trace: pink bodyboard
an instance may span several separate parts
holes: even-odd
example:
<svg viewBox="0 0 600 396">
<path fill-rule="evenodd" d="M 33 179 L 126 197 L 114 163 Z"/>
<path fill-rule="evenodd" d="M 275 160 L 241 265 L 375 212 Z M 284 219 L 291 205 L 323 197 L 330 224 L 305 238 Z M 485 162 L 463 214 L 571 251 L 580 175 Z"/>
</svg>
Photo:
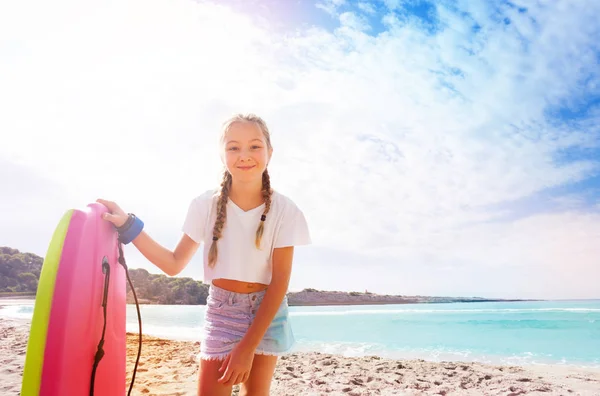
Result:
<svg viewBox="0 0 600 396">
<path fill-rule="evenodd" d="M 102 302 L 104 293 L 105 276 L 102 265 L 103 259 L 107 258 L 110 269 L 110 277 L 107 298 L 107 311 L 104 347 L 105 354 L 98 365 L 95 378 L 94 396 L 116 396 L 125 394 L 126 381 L 126 271 L 118 262 L 118 245 L 117 234 L 112 225 L 100 217 L 107 209 L 102 204 L 92 203 L 84 210 L 74 210 L 65 239 L 57 274 L 48 327 L 40 391 L 41 396 L 89 396 L 92 369 L 98 344 L 101 338 L 104 321 Z"/>
</svg>

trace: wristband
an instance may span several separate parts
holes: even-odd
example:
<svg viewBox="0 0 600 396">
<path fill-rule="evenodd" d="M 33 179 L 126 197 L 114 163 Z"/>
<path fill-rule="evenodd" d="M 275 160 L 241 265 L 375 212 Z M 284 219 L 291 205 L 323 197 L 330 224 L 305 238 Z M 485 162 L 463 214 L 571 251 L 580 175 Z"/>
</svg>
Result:
<svg viewBox="0 0 600 396">
<path fill-rule="evenodd" d="M 121 234 L 122 233 L 126 232 L 130 227 L 134 220 L 134 215 L 130 213 L 129 212 L 128 217 L 124 224 L 119 227 L 116 227 L 117 232 Z"/>
<path fill-rule="evenodd" d="M 118 230 L 119 236 L 119 241 L 124 244 L 127 244 L 134 240 L 141 232 L 143 230 L 144 224 L 142 220 L 137 217 L 133 214 L 129 214 L 129 218 L 127 222 Z"/>
</svg>

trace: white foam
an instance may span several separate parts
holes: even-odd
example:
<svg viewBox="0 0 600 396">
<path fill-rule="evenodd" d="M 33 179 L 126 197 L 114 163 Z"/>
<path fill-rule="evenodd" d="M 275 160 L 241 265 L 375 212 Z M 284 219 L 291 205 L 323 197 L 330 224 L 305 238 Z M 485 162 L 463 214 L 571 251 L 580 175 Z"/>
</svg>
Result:
<svg viewBox="0 0 600 396">
<path fill-rule="evenodd" d="M 29 305 L 11 305 L 3 306 L 0 310 L 0 317 L 5 317 L 25 319 L 31 319 L 33 315 L 33 304 Z"/>
<path fill-rule="evenodd" d="M 600 312 L 600 308 L 526 308 L 518 309 L 503 308 L 501 309 L 356 309 L 338 310 L 316 311 L 300 312 L 302 311 L 291 311 L 289 316 L 333 316 L 356 315 L 370 315 L 393 314 L 435 314 L 458 313 L 472 313 L 476 314 L 481 313 L 499 314 L 506 313 L 524 313 L 547 312 L 560 312 L 583 313 Z"/>
<path fill-rule="evenodd" d="M 476 362 L 489 364 L 510 365 L 523 365 L 558 364 L 567 366 L 587 368 L 600 368 L 600 359 L 592 362 L 571 362 L 564 359 L 560 360 L 553 359 L 553 355 L 544 355 L 525 352 L 519 355 L 504 356 L 498 355 L 487 355 L 467 350 L 458 350 L 447 348 L 433 348 L 399 349 L 394 350 L 386 349 L 383 345 L 374 343 L 328 342 L 314 342 L 299 340 L 294 348 L 294 352 L 318 352 L 353 357 L 378 356 L 391 359 L 422 359 L 435 362 L 450 361 Z"/>
</svg>

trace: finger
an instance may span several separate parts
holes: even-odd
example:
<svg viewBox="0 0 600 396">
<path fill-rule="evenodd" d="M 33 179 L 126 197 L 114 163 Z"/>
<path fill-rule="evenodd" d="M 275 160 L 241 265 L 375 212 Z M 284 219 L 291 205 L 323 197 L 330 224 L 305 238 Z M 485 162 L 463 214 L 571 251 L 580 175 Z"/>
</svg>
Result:
<svg viewBox="0 0 600 396">
<path fill-rule="evenodd" d="M 230 360 L 230 356 L 229 354 L 223 362 L 219 371 L 224 371 L 222 375 L 219 379 L 218 381 L 222 383 L 226 381 L 231 376 L 232 372 L 232 368 L 228 364 Z"/>
<path fill-rule="evenodd" d="M 237 375 L 233 381 L 231 381 L 232 385 L 236 385 L 243 381 L 242 380 L 244 375 L 245 374 L 241 373 Z"/>
<path fill-rule="evenodd" d="M 249 372 L 245 372 L 239 382 L 240 383 L 245 383 L 247 380 L 249 376 Z"/>
<path fill-rule="evenodd" d="M 224 381 L 223 385 L 228 386 L 233 385 L 235 384 L 234 380 L 236 379 L 237 375 L 237 374 L 234 370 L 228 380 Z"/>
<path fill-rule="evenodd" d="M 233 372 L 229 366 L 223 375 L 218 381 L 219 382 L 225 385 L 228 385 L 231 378 L 234 373 Z"/>
<path fill-rule="evenodd" d="M 242 381 L 244 383 L 248 381 L 250 374 L 250 372 L 246 372 L 246 373 Z"/>
<path fill-rule="evenodd" d="M 218 371 L 220 372 L 226 369 L 228 363 L 230 359 L 230 355 L 227 355 L 226 359 L 223 362 L 221 366 Z"/>
<path fill-rule="evenodd" d="M 101 204 L 105 206 L 110 209 L 114 206 L 114 203 L 110 201 L 102 199 L 97 199 L 96 202 Z"/>
<path fill-rule="evenodd" d="M 125 215 L 125 213 L 115 202 L 101 199 L 97 199 L 97 202 L 105 206 L 108 210 L 110 212 L 114 214 Z"/>
<path fill-rule="evenodd" d="M 243 377 L 243 373 L 239 373 L 230 381 L 231 383 L 231 385 L 236 385 L 240 383 Z"/>
<path fill-rule="evenodd" d="M 102 215 L 102 217 L 103 219 L 108 221 L 114 224 L 117 220 L 117 216 L 107 212 Z"/>
<path fill-rule="evenodd" d="M 224 370 L 227 364 L 229 358 L 229 354 L 223 361 L 221 365 L 218 370 L 220 372 Z"/>
</svg>

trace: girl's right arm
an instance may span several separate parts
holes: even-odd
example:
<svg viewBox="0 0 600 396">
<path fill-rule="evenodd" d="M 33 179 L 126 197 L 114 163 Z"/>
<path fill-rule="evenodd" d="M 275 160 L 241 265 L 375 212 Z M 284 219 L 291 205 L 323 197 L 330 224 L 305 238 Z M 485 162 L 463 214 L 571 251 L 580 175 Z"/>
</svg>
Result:
<svg viewBox="0 0 600 396">
<path fill-rule="evenodd" d="M 169 276 L 174 276 L 180 273 L 187 265 L 197 250 L 199 245 L 184 233 L 174 251 L 171 251 L 155 241 L 143 230 L 132 242 L 141 253 L 145 257 Z"/>
<path fill-rule="evenodd" d="M 165 273 L 170 276 L 174 276 L 180 273 L 189 262 L 199 247 L 199 243 L 194 241 L 184 233 L 174 251 L 167 249 L 154 240 L 143 230 L 132 242 L 140 252 L 141 254 Z M 114 202 L 99 199 L 96 201 L 108 207 L 109 213 L 105 213 L 103 218 L 117 227 L 122 226 L 127 219 L 128 215 Z"/>
</svg>

